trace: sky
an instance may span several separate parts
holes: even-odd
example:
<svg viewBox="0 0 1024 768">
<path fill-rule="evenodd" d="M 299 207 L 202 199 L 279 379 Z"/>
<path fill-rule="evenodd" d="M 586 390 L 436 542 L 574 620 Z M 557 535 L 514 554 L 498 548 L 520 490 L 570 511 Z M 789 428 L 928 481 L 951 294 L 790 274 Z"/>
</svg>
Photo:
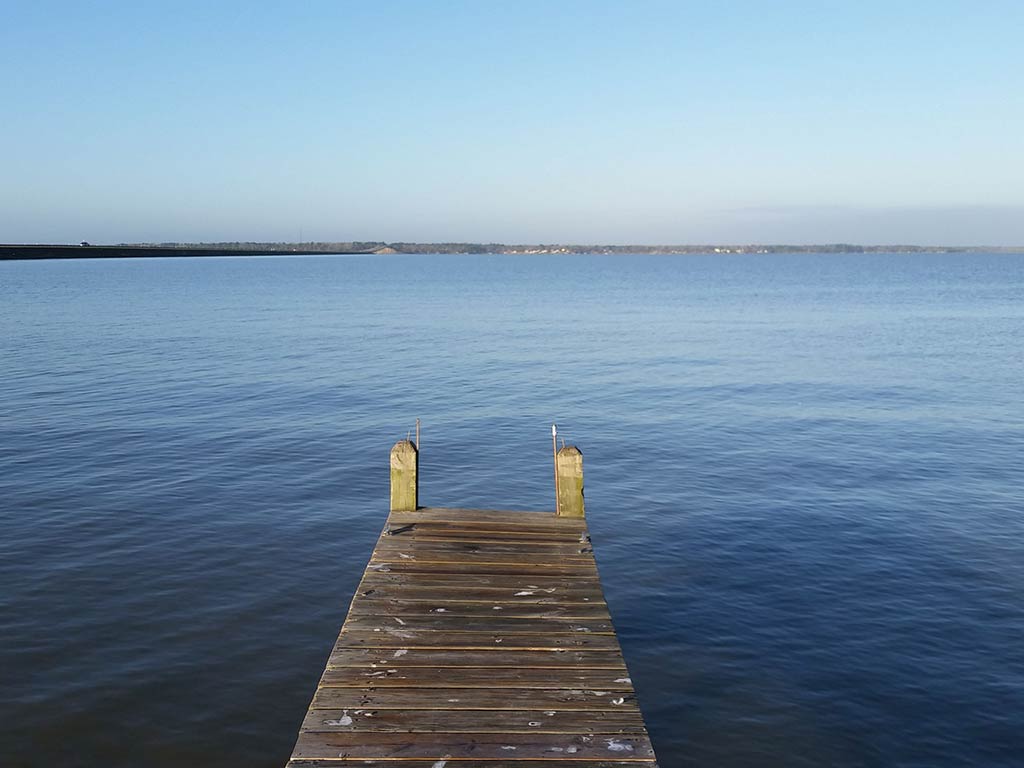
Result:
<svg viewBox="0 0 1024 768">
<path fill-rule="evenodd" d="M 327 241 L 562 243 L 881 243 L 1024 245 L 1024 2 L 1002 1 L 626 2 L 532 0 L 308 2 L 16 2 L 0 0 L 0 242 Z"/>
</svg>

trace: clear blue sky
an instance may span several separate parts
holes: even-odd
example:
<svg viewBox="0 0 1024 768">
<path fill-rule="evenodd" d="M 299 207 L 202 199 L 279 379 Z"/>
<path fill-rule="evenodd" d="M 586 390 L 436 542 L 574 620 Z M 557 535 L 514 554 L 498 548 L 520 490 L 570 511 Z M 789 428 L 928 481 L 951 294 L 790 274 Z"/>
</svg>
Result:
<svg viewBox="0 0 1024 768">
<path fill-rule="evenodd" d="M 528 2 L 145 2 L 8 2 L 0 4 L 0 242 L 219 240 L 381 240 L 615 243 L 779 242 L 1024 244 L 1024 1 L 900 2 Z"/>
</svg>

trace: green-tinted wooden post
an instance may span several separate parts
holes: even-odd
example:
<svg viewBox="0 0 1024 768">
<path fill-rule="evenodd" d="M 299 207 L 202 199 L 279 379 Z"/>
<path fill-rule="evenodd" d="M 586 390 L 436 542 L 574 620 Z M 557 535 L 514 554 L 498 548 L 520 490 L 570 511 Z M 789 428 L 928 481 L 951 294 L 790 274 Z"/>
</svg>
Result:
<svg viewBox="0 0 1024 768">
<path fill-rule="evenodd" d="M 583 456 L 581 452 L 576 446 L 568 445 L 559 450 L 556 455 L 556 468 L 558 480 L 558 516 L 583 517 L 585 513 L 584 506 L 583 481 Z"/>
<path fill-rule="evenodd" d="M 391 449 L 390 460 L 391 511 L 416 511 L 418 503 L 418 450 L 414 443 L 408 440 L 401 440 Z"/>
</svg>

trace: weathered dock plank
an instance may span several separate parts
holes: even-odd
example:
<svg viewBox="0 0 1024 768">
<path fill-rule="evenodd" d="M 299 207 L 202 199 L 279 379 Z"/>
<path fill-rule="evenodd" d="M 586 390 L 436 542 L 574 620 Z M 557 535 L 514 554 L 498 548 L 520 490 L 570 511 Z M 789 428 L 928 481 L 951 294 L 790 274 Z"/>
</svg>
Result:
<svg viewBox="0 0 1024 768">
<path fill-rule="evenodd" d="M 338 710 L 310 710 L 303 725 L 306 730 L 347 732 L 354 728 L 369 732 L 492 733 L 543 733 L 547 734 L 576 733 L 586 730 L 592 733 L 622 733 L 641 734 L 645 732 L 642 718 L 638 710 L 596 711 L 548 711 L 538 720 L 537 710 L 497 710 L 485 711 L 463 710 L 421 710 L 376 710 L 364 708 L 352 709 L 346 708 Z"/>
<path fill-rule="evenodd" d="M 654 759 L 654 753 L 647 736 L 642 734 L 599 734 L 575 732 L 554 734 L 536 733 L 501 733 L 419 732 L 387 733 L 364 731 L 353 728 L 350 732 L 302 731 L 292 758 L 307 759 L 324 759 L 328 754 L 344 760 L 373 758 L 404 759 L 415 758 L 457 762 L 465 759 L 488 760 L 524 761 L 565 756 L 577 768 L 581 768 L 580 760 L 601 760 L 611 756 Z"/>
<path fill-rule="evenodd" d="M 328 687 L 319 687 L 310 708 L 327 708 L 331 709 L 369 707 L 376 709 L 474 710 L 479 711 L 501 710 L 572 711 L 621 710 L 638 707 L 635 694 L 621 693 L 613 697 L 608 691 L 564 688 L 556 690 L 499 688 L 470 688 L 444 692 L 443 696 L 433 689 L 368 687 L 363 689 Z"/>
<path fill-rule="evenodd" d="M 529 603 L 503 602 L 499 600 L 483 600 L 471 601 L 455 599 L 429 599 L 422 597 L 416 599 L 388 598 L 381 597 L 377 599 L 367 598 L 359 604 L 358 609 L 350 612 L 353 617 L 363 615 L 378 616 L 385 613 L 390 616 L 448 616 L 456 618 L 486 616 L 490 617 L 519 618 L 607 619 L 609 615 L 605 603 L 591 602 L 559 603 Z M 450 593 L 431 593 L 436 595 Z"/>
<path fill-rule="evenodd" d="M 554 617 L 538 617 L 534 618 L 510 617 L 495 612 L 492 605 L 492 615 L 477 617 L 454 616 L 450 613 L 434 613 L 424 617 L 396 615 L 386 608 L 387 616 L 352 615 L 347 622 L 348 629 L 390 632 L 396 629 L 399 633 L 423 630 L 435 630 L 460 633 L 465 632 L 493 632 L 524 634 L 549 633 L 553 634 L 572 633 L 615 634 L 609 619 L 570 619 Z"/>
<path fill-rule="evenodd" d="M 516 669 L 557 667 L 591 669 L 610 669 L 625 672 L 625 665 L 621 655 L 615 652 L 565 651 L 543 652 L 508 650 L 497 652 L 493 650 L 474 652 L 465 651 L 457 654 L 429 649 L 411 649 L 397 658 L 391 650 L 354 649 L 338 646 L 329 657 L 327 667 L 355 667 L 363 669 L 421 667 L 440 669 L 470 667 L 490 669 L 512 668 Z"/>
<path fill-rule="evenodd" d="M 454 667 L 436 669 L 416 667 L 389 667 L 371 671 L 348 667 L 326 669 L 320 683 L 322 687 L 366 687 L 369 682 L 374 688 L 393 687 L 424 687 L 437 690 L 452 688 L 518 688 L 556 690 L 567 688 L 598 689 L 610 692 L 632 692 L 631 680 L 618 670 L 607 670 L 531 668 L 514 669 L 502 668 Z"/>
</svg>

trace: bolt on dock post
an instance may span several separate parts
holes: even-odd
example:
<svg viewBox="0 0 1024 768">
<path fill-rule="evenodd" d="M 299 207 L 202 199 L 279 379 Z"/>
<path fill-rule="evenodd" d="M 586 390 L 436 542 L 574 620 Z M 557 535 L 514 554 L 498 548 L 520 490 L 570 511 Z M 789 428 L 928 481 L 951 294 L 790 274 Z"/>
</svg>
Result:
<svg viewBox="0 0 1024 768">
<path fill-rule="evenodd" d="M 390 511 L 415 511 L 418 507 L 418 449 L 410 440 L 401 440 L 395 444 L 391 450 L 390 459 Z"/>
<path fill-rule="evenodd" d="M 583 454 L 576 446 L 568 445 L 560 449 L 556 455 L 557 515 L 563 517 L 585 517 L 583 488 Z"/>
</svg>

